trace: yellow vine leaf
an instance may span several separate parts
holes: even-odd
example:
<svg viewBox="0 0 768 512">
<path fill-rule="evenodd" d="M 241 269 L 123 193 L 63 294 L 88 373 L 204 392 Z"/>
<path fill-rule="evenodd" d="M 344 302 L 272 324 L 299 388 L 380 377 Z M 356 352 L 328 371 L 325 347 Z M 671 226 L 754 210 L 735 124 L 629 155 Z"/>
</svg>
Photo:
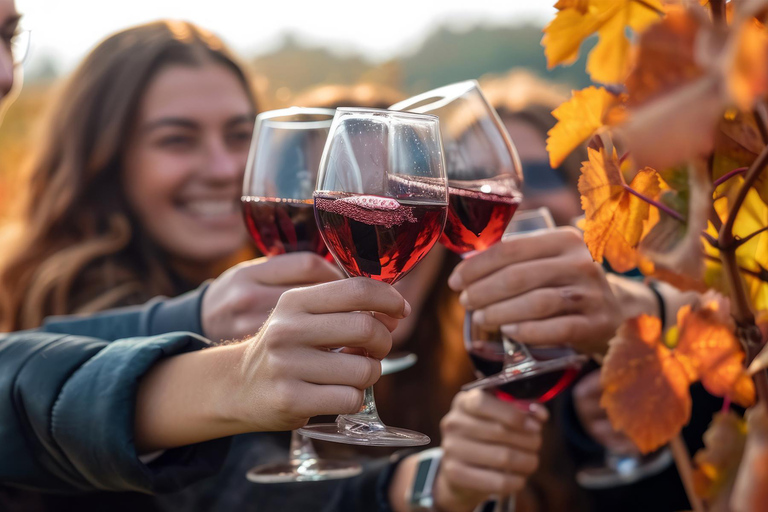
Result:
<svg viewBox="0 0 768 512">
<path fill-rule="evenodd" d="M 602 83 L 621 83 L 626 76 L 630 66 L 630 42 L 626 35 L 627 28 L 639 33 L 653 23 L 659 20 L 663 11 L 663 3 L 659 0 L 589 0 L 585 1 L 565 0 L 556 3 L 558 11 L 554 20 L 545 27 L 542 41 L 549 68 L 562 64 L 572 64 L 578 57 L 579 49 L 583 41 L 593 34 L 598 33 L 599 40 L 590 55 L 587 64 L 587 70 L 592 80 Z"/>
<path fill-rule="evenodd" d="M 762 279 L 768 279 L 768 232 L 761 232 L 736 249 L 736 258 L 754 311 L 768 310 L 768 284 Z M 753 187 L 747 194 L 746 198 L 737 215 L 733 230 L 735 236 L 744 239 L 768 225 L 768 207 L 759 194 Z M 724 293 L 729 293 L 728 285 L 720 262 L 720 255 L 718 250 L 705 243 L 704 245 L 706 253 L 704 280 L 707 285 Z M 739 175 L 722 184 L 715 192 L 714 208 L 723 223 L 727 218 L 730 207 L 736 195 L 743 184 L 743 180 Z M 706 232 L 717 238 L 718 232 L 710 222 Z"/>
<path fill-rule="evenodd" d="M 607 124 L 618 122 L 623 118 L 624 109 L 622 105 L 622 98 L 613 94 L 601 87 L 591 86 L 579 91 L 573 91 L 570 99 L 555 109 L 552 114 L 557 120 L 557 124 L 548 132 L 547 145 L 551 166 L 555 168 L 559 167 L 567 156 L 579 146 L 590 138 L 602 127 Z"/>
<path fill-rule="evenodd" d="M 583 163 L 581 176 L 578 183 L 582 204 L 585 214 L 584 239 L 594 259 L 601 263 L 605 257 L 614 269 L 620 272 L 624 272 L 636 267 L 638 262 L 637 248 L 645 231 L 650 212 L 650 204 L 630 192 L 627 187 L 649 198 L 654 198 L 660 193 L 660 184 L 657 171 L 649 168 L 642 169 L 634 177 L 628 186 L 624 178 L 621 166 L 628 167 L 628 162 L 620 163 L 614 149 L 610 157 L 603 148 L 598 150 L 588 148 L 589 161 Z"/>
</svg>

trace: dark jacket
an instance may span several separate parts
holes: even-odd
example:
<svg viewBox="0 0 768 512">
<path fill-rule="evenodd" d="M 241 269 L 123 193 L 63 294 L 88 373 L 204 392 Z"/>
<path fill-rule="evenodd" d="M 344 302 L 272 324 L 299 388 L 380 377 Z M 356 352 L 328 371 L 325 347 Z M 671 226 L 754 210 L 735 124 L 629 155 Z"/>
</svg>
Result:
<svg viewBox="0 0 768 512">
<path fill-rule="evenodd" d="M 341 510 L 389 511 L 386 497 L 390 479 L 399 459 L 373 461 L 361 476 L 343 481 L 318 484 L 302 484 L 302 493 L 291 492 L 283 486 L 255 488 L 240 473 L 243 464 L 252 465 L 267 461 L 262 457 L 243 457 L 247 453 L 262 455 L 280 445 L 268 438 L 276 434 L 257 434 L 235 438 L 239 449 L 229 452 L 230 438 L 166 451 L 161 457 L 145 465 L 139 459 L 132 440 L 134 403 L 139 379 L 161 358 L 205 347 L 208 342 L 201 337 L 200 306 L 206 286 L 173 299 L 155 299 L 142 306 L 123 308 L 85 317 L 56 317 L 48 319 L 39 331 L 0 335 L 0 393 L 7 398 L 0 401 L 0 500 L 0 510 L 144 510 L 219 510 L 223 500 L 232 503 L 258 505 L 258 510 Z M 165 498 L 146 499 L 142 494 L 166 493 Z M 96 491 L 127 491 L 117 495 L 81 492 Z M 287 456 L 287 445 L 272 453 Z M 30 488 L 56 494 L 26 491 Z"/>
</svg>

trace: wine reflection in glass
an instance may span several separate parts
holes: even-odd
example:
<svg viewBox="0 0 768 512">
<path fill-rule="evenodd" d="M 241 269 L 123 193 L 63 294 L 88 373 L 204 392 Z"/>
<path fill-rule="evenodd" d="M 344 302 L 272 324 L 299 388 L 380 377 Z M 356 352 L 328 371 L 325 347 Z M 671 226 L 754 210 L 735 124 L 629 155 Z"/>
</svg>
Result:
<svg viewBox="0 0 768 512">
<path fill-rule="evenodd" d="M 447 204 L 447 188 L 438 120 L 435 116 L 372 109 L 340 108 L 336 113 L 321 160 L 314 200 L 316 218 L 322 236 L 331 254 L 349 277 L 362 276 L 393 284 L 415 267 L 427 254 L 439 238 L 445 223 Z M 298 431 L 305 436 L 342 443 L 375 446 L 415 446 L 429 443 L 429 437 L 418 432 L 385 425 L 378 416 L 372 387 L 364 391 L 364 403 L 359 413 L 339 416 L 334 424 L 309 424 Z"/>
</svg>

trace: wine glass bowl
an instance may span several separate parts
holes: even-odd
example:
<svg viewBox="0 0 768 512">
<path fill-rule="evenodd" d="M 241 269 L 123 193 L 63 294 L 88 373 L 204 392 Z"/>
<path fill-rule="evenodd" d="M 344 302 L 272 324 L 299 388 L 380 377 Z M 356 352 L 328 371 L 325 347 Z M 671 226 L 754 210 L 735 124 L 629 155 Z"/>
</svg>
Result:
<svg viewBox="0 0 768 512">
<path fill-rule="evenodd" d="M 435 114 L 439 117 L 445 155 L 449 192 L 449 208 L 446 226 L 440 241 L 449 249 L 462 256 L 483 250 L 500 240 L 505 228 L 520 203 L 522 178 L 521 165 L 517 152 L 498 115 L 485 98 L 476 81 L 472 80 L 442 87 L 405 100 L 390 106 L 394 110 Z"/>
<path fill-rule="evenodd" d="M 257 117 L 244 180 L 242 199 L 244 218 L 249 231 L 259 251 L 267 257 L 298 251 L 309 251 L 325 256 L 327 250 L 318 230 L 314 215 L 313 196 L 320 159 L 335 111 L 330 109 L 314 109 L 294 107 L 262 113 Z"/>
</svg>

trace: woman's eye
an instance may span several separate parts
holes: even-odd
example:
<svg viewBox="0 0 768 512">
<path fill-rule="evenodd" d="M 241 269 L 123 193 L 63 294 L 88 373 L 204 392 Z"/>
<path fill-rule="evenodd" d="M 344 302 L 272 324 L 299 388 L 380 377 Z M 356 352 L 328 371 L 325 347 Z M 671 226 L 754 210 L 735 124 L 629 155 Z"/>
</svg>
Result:
<svg viewBox="0 0 768 512">
<path fill-rule="evenodd" d="M 252 133 L 249 131 L 243 131 L 241 132 L 235 132 L 228 135 L 228 139 L 231 144 L 235 144 L 239 145 L 246 144 L 250 144 Z"/>
<path fill-rule="evenodd" d="M 194 138 L 187 136 L 168 136 L 160 139 L 159 144 L 161 147 L 176 148 L 183 148 L 192 147 L 194 143 Z"/>
</svg>

